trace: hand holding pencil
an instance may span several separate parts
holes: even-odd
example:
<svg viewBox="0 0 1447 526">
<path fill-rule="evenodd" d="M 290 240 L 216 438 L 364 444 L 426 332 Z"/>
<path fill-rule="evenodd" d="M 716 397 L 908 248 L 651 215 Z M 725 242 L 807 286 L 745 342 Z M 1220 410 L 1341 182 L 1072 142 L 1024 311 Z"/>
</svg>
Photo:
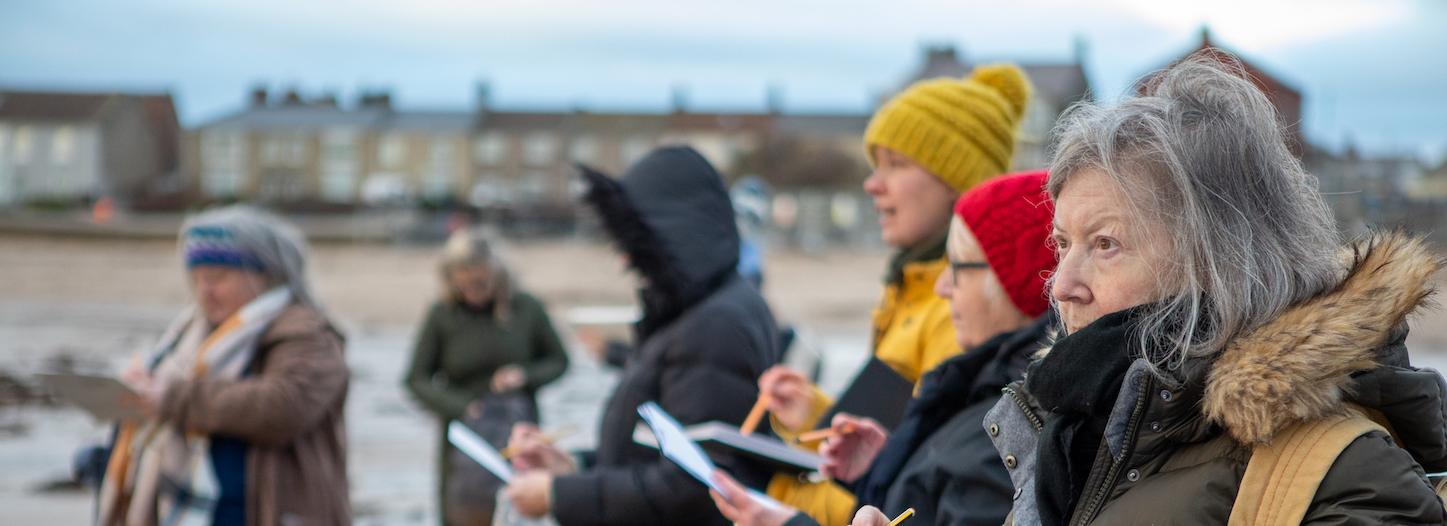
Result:
<svg viewBox="0 0 1447 526">
<path fill-rule="evenodd" d="M 880 510 L 872 506 L 863 506 L 856 514 L 850 524 L 850 526 L 899 526 L 915 514 L 914 508 L 907 509 L 892 520 Z"/>
<path fill-rule="evenodd" d="M 553 442 L 573 432 L 567 428 L 556 430 L 551 433 L 544 433 L 536 426 L 525 422 L 514 425 L 507 447 L 501 451 L 502 455 L 510 460 L 515 470 L 520 471 L 542 470 L 554 474 L 566 474 L 576 472 L 577 467 L 571 456 L 554 446 Z"/>
<path fill-rule="evenodd" d="M 814 392 L 807 378 L 802 374 L 782 365 L 777 365 L 765 371 L 759 378 L 760 397 L 768 396 L 766 408 L 784 428 L 793 430 L 809 425 L 807 420 L 814 402 Z"/>
<path fill-rule="evenodd" d="M 888 438 L 888 432 L 878 423 L 871 419 L 845 414 L 839 414 L 835 416 L 824 443 L 819 448 L 819 453 L 823 458 L 820 471 L 829 477 L 846 482 L 854 482 L 865 472 L 883 448 Z"/>
</svg>

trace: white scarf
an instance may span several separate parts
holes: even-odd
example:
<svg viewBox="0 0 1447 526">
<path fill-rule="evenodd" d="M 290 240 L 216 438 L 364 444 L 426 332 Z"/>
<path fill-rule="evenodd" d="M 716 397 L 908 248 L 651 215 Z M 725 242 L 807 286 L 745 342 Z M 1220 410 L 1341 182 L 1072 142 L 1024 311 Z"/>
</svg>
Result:
<svg viewBox="0 0 1447 526">
<path fill-rule="evenodd" d="M 140 424 L 123 424 L 100 495 L 99 519 L 102 524 L 132 526 L 210 524 L 212 509 L 219 495 L 219 483 L 208 459 L 209 447 L 208 436 L 181 429 L 169 422 L 148 421 Z M 293 295 L 287 287 L 277 287 L 257 297 L 212 331 L 199 309 L 192 308 L 175 320 L 163 336 L 148 361 L 154 380 L 160 385 L 199 378 L 240 379 L 255 356 L 260 336 L 292 301 Z"/>
</svg>

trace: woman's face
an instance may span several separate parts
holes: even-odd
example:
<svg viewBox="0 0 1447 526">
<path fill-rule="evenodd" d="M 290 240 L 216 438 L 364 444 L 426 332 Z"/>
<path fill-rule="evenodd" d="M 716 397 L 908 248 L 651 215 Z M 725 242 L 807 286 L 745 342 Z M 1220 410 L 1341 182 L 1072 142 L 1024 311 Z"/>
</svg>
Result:
<svg viewBox="0 0 1447 526">
<path fill-rule="evenodd" d="M 1124 192 L 1109 176 L 1100 170 L 1091 169 L 1075 174 L 1062 190 L 1056 202 L 1052 242 L 1056 247 L 1059 260 L 1051 291 L 1067 333 L 1073 333 L 1105 315 L 1155 301 L 1160 298 L 1161 275 L 1172 268 L 1164 256 L 1168 252 L 1169 238 L 1149 225 L 1144 225 L 1132 217 Z"/>
<path fill-rule="evenodd" d="M 475 265 L 464 264 L 451 267 L 447 272 L 449 284 L 463 302 L 475 307 L 483 307 L 492 300 L 494 294 L 491 271 L 486 265 Z"/>
<path fill-rule="evenodd" d="M 222 266 L 199 265 L 192 268 L 189 273 L 194 299 L 209 323 L 213 325 L 219 325 L 266 290 L 267 281 L 264 275 L 251 271 Z"/>
<path fill-rule="evenodd" d="M 1017 329 L 1029 322 L 1029 318 L 1019 311 L 1009 299 L 994 272 L 989 268 L 954 268 L 958 264 L 984 263 L 986 258 L 976 239 L 961 221 L 952 221 L 947 253 L 951 267 L 940 274 L 935 287 L 936 294 L 948 300 L 951 308 L 951 318 L 961 349 L 968 349 L 978 346 L 997 334 Z"/>
<path fill-rule="evenodd" d="M 877 167 L 863 185 L 864 190 L 872 196 L 878 217 L 883 241 L 894 248 L 912 248 L 924 242 L 944 229 L 952 214 L 952 205 L 959 194 L 918 164 L 903 155 L 888 148 L 875 146 L 874 150 Z"/>
</svg>

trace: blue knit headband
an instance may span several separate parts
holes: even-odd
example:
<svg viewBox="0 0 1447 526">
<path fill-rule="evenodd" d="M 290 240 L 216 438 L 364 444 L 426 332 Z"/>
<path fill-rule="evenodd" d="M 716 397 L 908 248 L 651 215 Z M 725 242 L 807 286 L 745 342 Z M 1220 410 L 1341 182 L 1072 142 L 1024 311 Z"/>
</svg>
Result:
<svg viewBox="0 0 1447 526">
<path fill-rule="evenodd" d="M 260 259 L 237 243 L 233 234 L 223 227 L 199 225 L 188 229 L 184 237 L 184 254 L 188 270 L 200 266 L 218 266 L 263 272 L 267 269 Z"/>
</svg>

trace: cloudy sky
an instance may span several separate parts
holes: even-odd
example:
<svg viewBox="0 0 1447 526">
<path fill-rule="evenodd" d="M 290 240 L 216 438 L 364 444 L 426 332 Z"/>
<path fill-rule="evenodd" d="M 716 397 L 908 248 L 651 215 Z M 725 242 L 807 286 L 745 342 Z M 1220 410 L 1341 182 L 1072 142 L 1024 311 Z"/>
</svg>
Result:
<svg viewBox="0 0 1447 526">
<path fill-rule="evenodd" d="M 159 0 L 5 0 L 0 8 L 0 87 L 169 90 L 177 97 L 183 123 L 191 127 L 240 108 L 249 87 L 260 82 L 276 88 L 297 87 L 305 93 L 336 92 L 349 101 L 360 87 L 390 87 L 399 105 L 419 109 L 469 108 L 477 82 L 488 81 L 495 104 L 517 108 L 665 109 L 674 86 L 684 86 L 692 107 L 714 109 L 758 109 L 764 106 L 766 86 L 781 85 L 788 111 L 865 110 L 872 99 L 918 65 L 922 44 L 956 44 L 969 60 L 1069 61 L 1078 38 L 1086 43 L 1085 65 L 1094 87 L 1106 99 L 1114 99 L 1135 78 L 1192 48 L 1202 25 L 1209 24 L 1215 40 L 1302 90 L 1306 99 L 1304 125 L 1309 140 L 1336 149 L 1350 140 L 1369 153 L 1412 153 L 1435 161 L 1447 157 L 1447 4 L 1438 0 L 1101 0 L 1088 3 L 1070 0 L 896 0 L 888 2 L 759 0 L 697 2 L 690 0 L 354 0 L 350 1 L 240 0 L 180 2 Z"/>
</svg>

